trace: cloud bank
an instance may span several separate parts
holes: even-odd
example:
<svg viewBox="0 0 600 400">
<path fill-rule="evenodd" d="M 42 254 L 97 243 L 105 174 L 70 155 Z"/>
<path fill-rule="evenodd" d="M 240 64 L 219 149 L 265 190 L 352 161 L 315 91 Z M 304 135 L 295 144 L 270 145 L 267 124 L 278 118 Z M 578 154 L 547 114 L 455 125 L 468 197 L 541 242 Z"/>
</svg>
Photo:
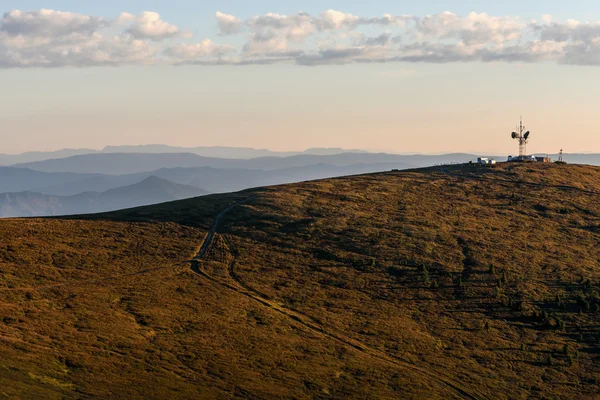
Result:
<svg viewBox="0 0 600 400">
<path fill-rule="evenodd" d="M 448 12 L 425 16 L 395 15 L 388 14 L 374 17 L 357 16 L 337 10 L 326 10 L 315 16 L 301 12 L 289 15 L 269 13 L 244 19 L 222 12 L 215 13 L 215 38 L 197 38 L 162 18 L 158 13 L 149 11 L 136 15 L 125 12 L 112 18 L 43 9 L 35 11 L 14 10 L 4 13 L 0 20 L 0 68 L 114 66 L 167 64 L 238 65 L 288 63 L 305 66 L 360 63 L 419 62 L 428 63 L 471 62 L 553 63 L 596 66 L 600 65 L 600 22 L 583 22 L 572 20 L 556 23 L 550 15 L 542 15 L 540 21 L 526 21 L 518 17 L 492 16 L 485 13 L 473 13 L 463 16 Z"/>
</svg>

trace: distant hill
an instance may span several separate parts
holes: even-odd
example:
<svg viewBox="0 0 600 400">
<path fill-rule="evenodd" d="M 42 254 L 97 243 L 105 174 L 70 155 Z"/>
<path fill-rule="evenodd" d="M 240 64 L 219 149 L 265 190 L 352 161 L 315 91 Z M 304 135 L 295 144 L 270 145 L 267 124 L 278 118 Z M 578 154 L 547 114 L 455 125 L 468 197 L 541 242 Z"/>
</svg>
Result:
<svg viewBox="0 0 600 400">
<path fill-rule="evenodd" d="M 29 190 L 33 188 L 66 184 L 71 182 L 83 180 L 100 176 L 98 174 L 89 174 L 70 172 L 50 173 L 33 170 L 28 168 L 8 167 L 0 167 L 0 192 L 16 192 Z"/>
<path fill-rule="evenodd" d="M 299 155 L 287 157 L 262 157 L 245 160 L 241 159 L 227 159 L 201 156 L 189 153 L 161 153 L 153 154 L 131 153 L 113 153 L 109 154 L 90 154 L 23 164 L 16 166 L 47 172 L 74 172 L 97 173 L 115 175 L 138 173 L 164 168 L 187 168 L 202 167 L 270 170 L 324 164 L 341 167 L 356 164 L 391 164 L 396 163 L 400 167 L 418 167 L 451 162 L 458 163 L 473 160 L 477 156 L 469 154 L 453 154 L 434 156 L 425 156 L 415 155 L 411 156 L 380 153 L 346 153 L 331 155 Z"/>
<path fill-rule="evenodd" d="M 85 192 L 101 192 L 116 188 L 135 184 L 153 174 L 150 173 L 142 175 L 100 175 L 67 182 L 50 185 L 34 186 L 25 189 L 25 190 L 50 195 L 69 196 Z"/>
<path fill-rule="evenodd" d="M 4 165 L 5 166 L 11 165 L 19 163 L 24 163 L 40 161 L 51 159 L 70 157 L 70 156 L 79 155 L 96 153 L 96 150 L 88 149 L 64 149 L 60 150 L 47 152 L 27 152 L 14 155 L 4 154 L 0 154 L 0 166 Z"/>
<path fill-rule="evenodd" d="M 92 172 L 113 175 L 137 173 L 153 170 L 160 168 L 187 167 L 193 167 L 209 165 L 214 165 L 225 166 L 230 163 L 240 162 L 237 160 L 228 160 L 216 158 L 208 158 L 189 153 L 164 153 L 154 154 L 132 153 L 112 153 L 108 154 L 95 154 L 81 155 L 58 159 L 15 165 L 17 167 L 23 167 L 46 172 Z"/>
<path fill-rule="evenodd" d="M 140 204 L 153 204 L 161 202 L 190 198 L 208 194 L 208 191 L 192 186 L 178 184 L 155 176 L 151 176 L 136 184 L 119 188 L 113 189 L 100 193 L 98 201 L 103 208 L 106 205 L 113 209 L 123 207 L 123 203 L 127 208 L 136 206 Z"/>
<path fill-rule="evenodd" d="M 115 146 L 106 146 L 102 151 L 91 149 L 65 149 L 54 151 L 47 151 L 27 152 L 19 154 L 0 154 L 0 165 L 10 165 L 70 157 L 76 155 L 104 153 L 191 153 L 208 157 L 249 159 L 259 157 L 274 156 L 283 157 L 302 154 L 329 155 L 347 152 L 358 153 L 367 151 L 355 149 L 350 150 L 339 148 L 313 148 L 302 151 L 292 151 L 284 152 L 244 147 L 210 146 L 188 147 L 180 147 L 156 144 L 151 145 L 145 145 L 131 146 L 127 145 Z"/>
<path fill-rule="evenodd" d="M 358 154 L 367 154 L 376 152 L 357 149 L 331 148 L 310 148 L 303 151 L 274 151 L 266 149 L 257 149 L 246 147 L 214 146 L 181 147 L 157 144 L 149 145 L 131 145 L 107 146 L 101 150 L 87 149 L 67 149 L 45 152 L 28 152 L 14 155 L 0 154 L 0 164 L 5 166 L 30 163 L 49 160 L 60 159 L 78 155 L 97 154 L 130 153 L 155 154 L 180 154 L 187 153 L 212 158 L 237 159 L 247 160 L 256 158 L 275 157 L 281 158 L 306 155 L 329 156 L 347 153 Z M 591 154 L 565 153 L 563 157 L 572 163 L 594 165 L 600 165 L 600 154 Z M 424 157 L 431 159 L 445 159 L 444 155 L 425 155 Z M 161 167 L 182 167 L 185 165 L 165 165 Z M 495 157 L 501 161 L 506 159 L 506 155 Z M 415 166 L 427 166 L 423 162 L 419 161 Z M 461 158 L 457 160 L 449 160 L 449 162 L 460 162 L 465 160 Z M 548 154 L 556 160 L 559 154 Z M 469 154 L 472 159 L 482 155 Z M 218 165 L 202 165 L 203 166 L 222 167 Z M 411 156 L 418 160 L 423 156 Z M 537 155 L 547 155 L 538 151 Z M 363 162 L 356 159 L 354 163 Z M 324 159 L 319 162 L 328 162 Z M 239 168 L 245 168 L 241 164 Z"/>
<path fill-rule="evenodd" d="M 302 151 L 293 151 L 283 152 L 264 149 L 257 149 L 245 147 L 229 147 L 225 146 L 197 147 L 178 147 L 163 145 L 141 145 L 139 146 L 106 146 L 103 150 L 104 153 L 191 153 L 207 157 L 242 159 L 273 156 L 280 157 L 284 157 L 303 154 L 324 155 L 330 155 L 348 152 L 354 153 L 367 152 L 362 150 L 351 150 L 339 148 L 313 148 Z"/>
<path fill-rule="evenodd" d="M 65 215 L 87 213 L 94 213 L 159 203 L 204 195 L 209 192 L 192 186 L 182 185 L 153 176 L 133 185 L 112 189 L 101 193 L 95 192 L 86 192 L 70 196 L 57 196 L 31 192 L 9 193 L 0 193 L 0 217 L 19 217 Z"/>
<path fill-rule="evenodd" d="M 274 170 L 239 169 L 206 167 L 188 168 L 165 168 L 149 172 L 114 176 L 108 175 L 94 176 L 75 181 L 47 186 L 26 188 L 31 191 L 55 195 L 72 195 L 88 191 L 103 191 L 122 186 L 134 184 L 150 176 L 157 176 L 178 183 L 203 188 L 213 193 L 237 191 L 255 187 L 288 183 L 333 177 L 385 171 L 393 169 L 406 169 L 412 166 L 398 163 L 388 164 L 359 164 L 340 167 L 326 164 L 322 164 L 285 168 Z"/>
<path fill-rule="evenodd" d="M 534 399 L 597 399 L 600 388 L 600 200 L 600 168 L 585 165 L 501 164 L 495 167 L 449 166 L 338 178 L 220 194 L 101 214 L 39 219 L 8 219 L 0 221 L 0 302 L 3 312 L 0 322 L 1 388 L 7 398 L 105 398 L 150 399 Z M 147 195 L 163 184 L 151 178 Z"/>
</svg>

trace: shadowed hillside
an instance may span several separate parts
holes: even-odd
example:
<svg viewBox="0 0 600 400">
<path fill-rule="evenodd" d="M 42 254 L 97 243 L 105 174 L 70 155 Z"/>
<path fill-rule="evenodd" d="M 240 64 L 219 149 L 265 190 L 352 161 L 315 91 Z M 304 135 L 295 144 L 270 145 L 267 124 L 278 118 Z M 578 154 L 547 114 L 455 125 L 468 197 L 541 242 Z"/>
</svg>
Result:
<svg viewBox="0 0 600 400">
<path fill-rule="evenodd" d="M 6 373 L 0 375 L 1 391 L 8 396 L 160 398 L 461 398 L 474 399 L 595 398 L 599 392 L 600 304 L 600 169 L 588 166 L 500 165 L 496 168 L 456 167 L 357 176 L 216 195 L 107 214 L 59 220 L 0 220 L 1 301 L 0 352 Z"/>
</svg>

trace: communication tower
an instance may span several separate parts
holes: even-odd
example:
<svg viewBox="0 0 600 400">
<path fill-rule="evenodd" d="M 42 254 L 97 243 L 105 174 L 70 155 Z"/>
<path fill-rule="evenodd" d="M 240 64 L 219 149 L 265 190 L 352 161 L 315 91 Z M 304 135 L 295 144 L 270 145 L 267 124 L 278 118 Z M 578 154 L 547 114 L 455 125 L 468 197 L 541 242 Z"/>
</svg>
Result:
<svg viewBox="0 0 600 400">
<path fill-rule="evenodd" d="M 563 157 L 563 151 L 561 148 L 558 161 L 556 161 L 556 164 L 562 165 L 567 164 L 564 160 Z"/>
<path fill-rule="evenodd" d="M 519 127 L 517 127 L 517 131 L 513 131 L 511 135 L 513 139 L 519 140 L 519 159 L 523 160 L 527 154 L 527 145 L 530 134 L 530 131 L 526 131 L 526 127 L 523 124 L 523 120 L 521 115 Z"/>
</svg>

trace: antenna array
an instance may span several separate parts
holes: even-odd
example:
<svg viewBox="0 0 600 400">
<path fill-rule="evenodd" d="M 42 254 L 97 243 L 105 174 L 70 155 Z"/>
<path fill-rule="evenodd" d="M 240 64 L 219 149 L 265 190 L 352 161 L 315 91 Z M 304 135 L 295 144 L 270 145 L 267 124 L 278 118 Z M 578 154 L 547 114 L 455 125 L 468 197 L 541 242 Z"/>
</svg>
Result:
<svg viewBox="0 0 600 400">
<path fill-rule="evenodd" d="M 517 131 L 513 131 L 511 135 L 513 139 L 517 139 L 519 142 L 519 158 L 524 158 L 527 154 L 527 145 L 530 134 L 530 131 L 526 131 L 526 127 L 523 124 L 523 120 L 521 115 L 520 123 L 517 127 Z"/>
</svg>

